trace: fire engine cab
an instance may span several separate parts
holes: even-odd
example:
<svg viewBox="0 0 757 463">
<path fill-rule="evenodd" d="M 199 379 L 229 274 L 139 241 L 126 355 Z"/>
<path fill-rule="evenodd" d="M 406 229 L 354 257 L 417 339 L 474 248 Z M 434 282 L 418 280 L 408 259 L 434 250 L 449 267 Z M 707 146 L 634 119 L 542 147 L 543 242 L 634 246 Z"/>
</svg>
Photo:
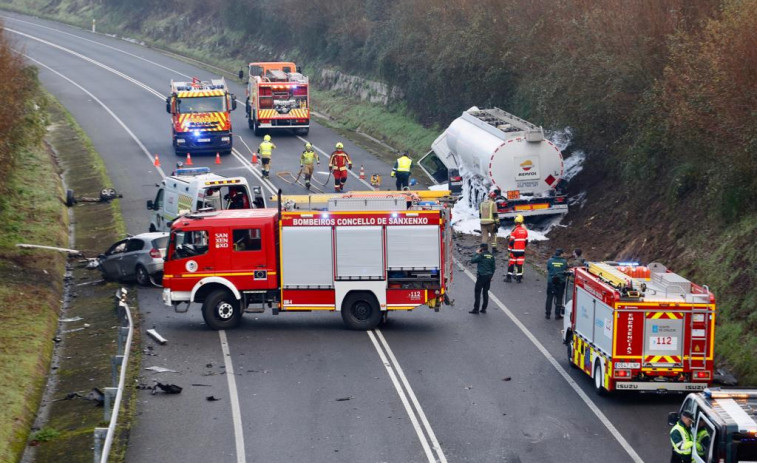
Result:
<svg viewBox="0 0 757 463">
<path fill-rule="evenodd" d="M 352 205 L 334 201 L 327 210 L 289 211 L 277 209 L 228 210 L 179 217 L 173 224 L 164 268 L 163 301 L 178 310 L 181 303 L 197 303 L 201 303 L 204 320 L 212 329 L 226 329 L 238 326 L 243 312 L 262 313 L 267 306 L 272 312 L 339 311 L 348 328 L 365 330 L 372 329 L 384 319 L 389 311 L 410 310 L 423 305 L 438 311 L 452 278 L 450 210 L 442 205 L 437 207 L 409 205 L 403 198 L 393 202 L 394 207 L 386 208 L 391 201 L 382 200 L 383 209 L 378 209 L 374 198 L 355 199 Z"/>
<path fill-rule="evenodd" d="M 208 81 L 202 81 L 196 77 L 190 82 L 171 81 L 171 93 L 166 99 L 166 111 L 172 115 L 172 133 L 174 150 L 177 155 L 189 153 L 210 153 L 229 154 L 232 149 L 232 128 L 230 116 L 230 111 L 236 109 L 236 99 L 228 90 L 225 79 L 221 78 Z"/>
<path fill-rule="evenodd" d="M 269 131 L 273 129 L 293 129 L 301 135 L 308 135 L 310 123 L 309 79 L 301 73 L 299 68 L 293 62 L 249 62 L 246 107 L 246 113 L 249 128 L 253 129 L 255 136 L 261 136 L 264 131 Z M 240 79 L 244 74 L 240 70 Z"/>
<path fill-rule="evenodd" d="M 704 390 L 713 378 L 713 356 L 716 306 L 714 296 L 706 286 L 699 286 L 670 271 L 663 264 L 655 263 L 643 266 L 633 263 L 598 262 L 573 269 L 567 285 L 563 336 L 571 366 L 577 367 L 593 378 L 596 391 L 600 393 L 616 390 L 651 391 L 660 392 L 676 391 L 680 392 Z"/>
</svg>

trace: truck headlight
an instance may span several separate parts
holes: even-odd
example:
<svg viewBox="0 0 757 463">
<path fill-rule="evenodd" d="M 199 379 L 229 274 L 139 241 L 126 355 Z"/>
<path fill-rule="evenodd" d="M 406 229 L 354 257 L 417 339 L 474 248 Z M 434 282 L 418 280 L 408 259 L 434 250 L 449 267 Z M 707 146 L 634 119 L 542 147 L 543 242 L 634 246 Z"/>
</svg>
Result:
<svg viewBox="0 0 757 463">
<path fill-rule="evenodd" d="M 179 144 L 183 144 L 187 141 L 186 140 L 181 138 L 177 138 L 176 143 Z"/>
<path fill-rule="evenodd" d="M 225 143 L 229 143 L 231 137 L 229 136 L 224 136 L 222 137 L 221 138 L 221 142 Z"/>
</svg>

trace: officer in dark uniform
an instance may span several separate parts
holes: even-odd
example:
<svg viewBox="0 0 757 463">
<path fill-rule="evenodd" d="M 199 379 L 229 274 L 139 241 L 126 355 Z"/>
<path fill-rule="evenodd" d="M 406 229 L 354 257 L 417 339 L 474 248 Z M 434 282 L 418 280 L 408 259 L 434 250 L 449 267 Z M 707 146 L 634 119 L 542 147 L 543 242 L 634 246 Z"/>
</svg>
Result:
<svg viewBox="0 0 757 463">
<path fill-rule="evenodd" d="M 557 248 L 553 256 L 547 262 L 547 269 L 548 273 L 547 280 L 547 295 L 545 311 L 545 318 L 549 320 L 554 299 L 555 313 L 555 319 L 563 319 L 563 296 L 565 288 L 566 276 L 566 272 L 568 269 L 568 263 L 566 259 L 562 257 L 563 249 Z"/>
<path fill-rule="evenodd" d="M 684 410 L 680 415 L 678 422 L 674 425 L 670 432 L 670 437 L 672 448 L 671 463 L 691 463 L 692 459 L 692 451 L 695 445 L 691 432 L 691 428 L 693 420 L 692 414 L 688 411 Z"/>
<path fill-rule="evenodd" d="M 475 314 L 479 314 L 479 303 L 482 301 L 480 313 L 485 313 L 488 305 L 488 293 L 490 286 L 491 280 L 495 272 L 495 259 L 492 253 L 489 252 L 487 244 L 482 243 L 474 256 L 471 258 L 471 263 L 477 263 L 477 277 L 475 287 L 474 308 L 468 313 Z"/>
</svg>

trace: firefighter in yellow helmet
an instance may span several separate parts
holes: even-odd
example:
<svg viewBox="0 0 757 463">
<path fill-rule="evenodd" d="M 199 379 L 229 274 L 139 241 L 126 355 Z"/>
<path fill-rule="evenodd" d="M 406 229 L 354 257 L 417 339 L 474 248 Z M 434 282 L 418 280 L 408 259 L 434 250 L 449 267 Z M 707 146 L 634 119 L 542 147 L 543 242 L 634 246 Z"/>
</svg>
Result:
<svg viewBox="0 0 757 463">
<path fill-rule="evenodd" d="M 352 169 L 352 162 L 348 154 L 343 150 L 344 146 L 340 141 L 335 146 L 335 151 L 331 154 L 329 162 L 329 168 L 334 177 L 334 184 L 335 192 L 342 192 L 348 175 L 347 169 Z"/>
<path fill-rule="evenodd" d="M 317 154 L 313 149 L 311 143 L 305 143 L 305 149 L 302 153 L 300 158 L 301 172 L 304 173 L 305 179 L 305 183 L 306 189 L 310 190 L 312 173 L 313 175 L 314 166 L 316 163 L 320 166 L 320 161 Z"/>
<path fill-rule="evenodd" d="M 525 261 L 525 250 L 528 243 L 528 232 L 523 223 L 524 219 L 522 215 L 518 214 L 515 218 L 515 225 L 508 237 L 508 246 L 509 256 L 508 269 L 505 282 L 511 282 L 514 276 L 518 283 L 522 283 L 523 273 L 523 268 Z"/>
<path fill-rule="evenodd" d="M 271 142 L 271 136 L 267 134 L 264 137 L 264 141 L 260 144 L 257 151 L 260 156 L 262 165 L 262 173 L 264 178 L 269 178 L 270 165 L 272 152 L 277 146 Z"/>
</svg>

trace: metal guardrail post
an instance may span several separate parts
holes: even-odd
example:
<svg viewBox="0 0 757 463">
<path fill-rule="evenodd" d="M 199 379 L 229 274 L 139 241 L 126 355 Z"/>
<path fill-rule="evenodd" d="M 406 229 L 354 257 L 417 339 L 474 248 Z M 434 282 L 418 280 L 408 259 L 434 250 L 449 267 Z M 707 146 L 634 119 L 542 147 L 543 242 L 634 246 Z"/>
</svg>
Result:
<svg viewBox="0 0 757 463">
<path fill-rule="evenodd" d="M 94 432 L 94 463 L 99 463 L 101 459 L 102 453 L 102 446 L 103 442 L 106 437 L 108 430 L 108 428 L 95 427 Z"/>
<path fill-rule="evenodd" d="M 118 387 L 106 387 L 103 394 L 104 396 L 104 421 L 110 421 L 112 408 L 111 409 L 112 401 L 116 396 L 118 391 Z"/>
<path fill-rule="evenodd" d="M 124 352 L 124 345 L 129 333 L 129 327 L 120 327 L 118 332 L 117 343 L 117 354 L 121 356 Z"/>
<path fill-rule="evenodd" d="M 118 366 L 122 366 L 124 357 L 123 355 L 116 355 L 111 358 L 112 374 L 112 384 L 116 387 L 118 384 Z"/>
</svg>

